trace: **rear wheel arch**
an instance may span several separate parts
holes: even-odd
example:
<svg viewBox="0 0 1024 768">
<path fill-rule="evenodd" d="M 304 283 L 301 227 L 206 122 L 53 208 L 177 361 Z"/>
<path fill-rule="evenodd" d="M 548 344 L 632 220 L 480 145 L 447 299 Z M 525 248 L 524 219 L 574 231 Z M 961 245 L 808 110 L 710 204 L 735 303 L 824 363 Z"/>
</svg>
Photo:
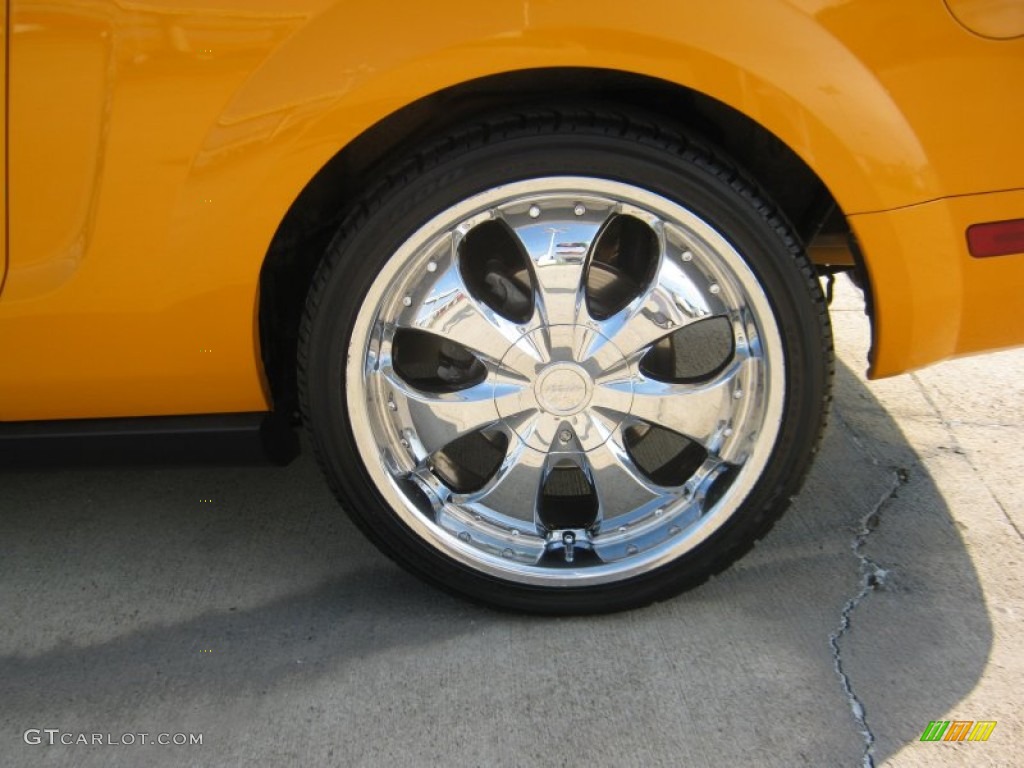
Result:
<svg viewBox="0 0 1024 768">
<path fill-rule="evenodd" d="M 618 71 L 575 68 L 549 68 L 522 71 L 478 79 L 431 94 L 401 109 L 372 126 L 332 157 L 305 186 L 281 221 L 263 263 L 260 276 L 259 327 L 262 362 L 275 409 L 294 412 L 297 404 L 294 366 L 298 326 L 310 280 L 336 228 L 355 199 L 375 178 L 390 156 L 448 135 L 453 129 L 500 109 L 526 109 L 565 102 L 565 93 L 572 93 L 572 105 L 641 116 L 653 125 L 696 136 L 742 167 L 777 205 L 805 245 L 825 226 L 845 231 L 845 220 L 826 184 L 793 150 L 760 124 L 719 101 L 696 90 L 663 80 Z"/>
</svg>

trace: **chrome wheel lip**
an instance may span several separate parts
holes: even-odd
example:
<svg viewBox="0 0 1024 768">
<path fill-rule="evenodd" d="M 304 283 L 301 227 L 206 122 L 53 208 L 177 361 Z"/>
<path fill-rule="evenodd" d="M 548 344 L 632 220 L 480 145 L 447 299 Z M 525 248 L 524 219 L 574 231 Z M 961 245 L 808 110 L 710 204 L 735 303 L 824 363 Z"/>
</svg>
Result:
<svg viewBox="0 0 1024 768">
<path fill-rule="evenodd" d="M 373 282 L 359 310 L 348 349 L 345 377 L 349 423 L 361 458 L 378 491 L 402 522 L 418 537 L 445 556 L 484 575 L 517 583 L 557 588 L 595 586 L 646 574 L 695 549 L 724 524 L 751 493 L 770 457 L 781 426 L 785 392 L 785 367 L 780 333 L 768 299 L 750 267 L 722 234 L 691 210 L 660 195 L 631 184 L 588 176 L 553 176 L 500 185 L 456 203 L 427 222 L 399 246 Z M 389 404 L 376 394 L 372 381 L 384 362 L 371 342 L 389 331 L 378 321 L 385 306 L 395 301 L 395 288 L 408 283 L 408 272 L 432 264 L 430 254 L 449 233 L 465 232 L 490 217 L 490 211 L 502 205 L 572 199 L 606 201 L 634 215 L 669 222 L 692 238 L 732 290 L 739 292 L 755 326 L 759 362 L 756 437 L 726 494 L 696 519 L 688 519 L 685 498 L 705 492 L 711 479 L 702 477 L 673 500 L 675 508 L 649 509 L 625 530 L 600 533 L 601 541 L 610 553 L 618 543 L 627 554 L 603 563 L 552 566 L 528 562 L 531 552 L 540 553 L 560 544 L 551 535 L 564 536 L 566 530 L 540 535 L 523 534 L 530 522 L 500 515 L 481 520 L 470 497 L 455 495 L 457 503 L 437 503 L 436 498 L 453 499 L 452 492 L 427 472 L 410 477 L 436 501 L 429 515 L 410 496 L 405 476 L 410 470 L 396 436 L 387 429 Z M 630 544 L 648 529 L 668 532 L 662 542 L 630 555 Z M 505 336 L 510 348 L 540 326 L 509 327 Z M 586 542 L 587 530 L 567 531 L 579 542 Z M 493 351 L 497 363 L 507 357 L 502 349 Z M 511 447 L 509 453 L 533 450 L 523 445 Z M 515 539 L 517 549 L 502 546 Z"/>
</svg>

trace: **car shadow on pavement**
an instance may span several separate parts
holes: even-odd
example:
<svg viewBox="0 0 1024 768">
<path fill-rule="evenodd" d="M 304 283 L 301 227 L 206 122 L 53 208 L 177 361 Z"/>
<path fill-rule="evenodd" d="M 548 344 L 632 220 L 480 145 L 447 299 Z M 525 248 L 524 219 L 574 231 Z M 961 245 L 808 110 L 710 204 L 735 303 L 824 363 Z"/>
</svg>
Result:
<svg viewBox="0 0 1024 768">
<path fill-rule="evenodd" d="M 0 763 L 23 765 L 64 762 L 80 765 L 424 764 L 469 765 L 860 765 L 866 744 L 837 671 L 837 661 L 864 713 L 876 764 L 918 740 L 927 723 L 954 708 L 982 675 L 993 634 L 976 572 L 942 497 L 894 422 L 850 371 L 839 365 L 834 416 L 807 484 L 777 528 L 741 562 L 703 587 L 646 609 L 605 617 L 548 619 L 501 614 L 450 598 L 408 576 L 371 548 L 339 512 L 308 453 L 289 468 L 203 466 L 18 468 L 0 471 Z M 57 728 L 69 733 L 203 733 L 201 747 L 28 746 L 21 735 L 29 728 Z M 865 524 L 860 551 L 881 569 L 863 599 L 851 605 L 867 572 L 851 548 Z M 850 626 L 832 645 L 846 607 Z"/>
</svg>

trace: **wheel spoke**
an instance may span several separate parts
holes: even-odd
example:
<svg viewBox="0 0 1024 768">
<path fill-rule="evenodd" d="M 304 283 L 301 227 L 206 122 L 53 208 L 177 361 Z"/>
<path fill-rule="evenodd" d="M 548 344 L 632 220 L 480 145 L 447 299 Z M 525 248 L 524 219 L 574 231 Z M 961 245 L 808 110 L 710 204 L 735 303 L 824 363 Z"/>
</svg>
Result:
<svg viewBox="0 0 1024 768">
<path fill-rule="evenodd" d="M 596 323 L 597 333 L 592 334 L 583 352 L 583 359 L 596 358 L 600 365 L 624 355 L 629 362 L 636 361 L 659 340 L 687 325 L 705 317 L 710 310 L 703 295 L 686 269 L 678 253 L 662 251 L 653 279 L 637 297 L 626 306 L 611 316 Z"/>
<path fill-rule="evenodd" d="M 593 482 L 599 505 L 598 522 L 604 527 L 626 523 L 628 518 L 642 516 L 671 499 L 671 489 L 662 487 L 646 478 L 627 452 L 623 443 L 621 430 L 614 435 L 601 446 L 586 454 L 587 470 Z"/>
<path fill-rule="evenodd" d="M 707 511 L 704 506 L 708 492 L 720 476 L 730 468 L 730 464 L 716 456 L 708 455 L 703 462 L 696 470 L 685 485 L 686 495 L 694 500 L 697 510 L 701 514 Z"/>
<path fill-rule="evenodd" d="M 678 433 L 706 447 L 728 421 L 737 401 L 749 395 L 743 391 L 743 383 L 753 362 L 752 358 L 736 357 L 721 373 L 708 381 L 694 384 L 665 382 L 640 376 L 631 383 L 624 380 L 609 380 L 598 386 L 594 399 L 594 407 L 607 412 L 629 414 L 634 418 Z"/>
<path fill-rule="evenodd" d="M 533 375 L 543 356 L 529 343 L 520 326 L 499 314 L 475 297 L 467 286 L 459 269 L 453 246 L 439 250 L 434 262 L 437 278 L 421 283 L 422 288 L 402 299 L 409 303 L 398 319 L 398 326 L 432 333 L 462 345 L 481 360 L 494 366 L 500 363 L 506 368 L 526 376 Z"/>
<path fill-rule="evenodd" d="M 495 386 L 490 380 L 455 392 L 437 393 L 418 390 L 406 383 L 392 369 L 383 373 L 387 384 L 388 408 L 396 412 L 402 422 L 412 425 L 412 432 L 403 436 L 415 447 L 421 446 L 420 452 L 425 456 L 443 448 L 457 438 L 496 423 L 500 420 L 495 402 L 509 403 L 505 412 L 516 413 L 515 402 L 523 388 L 508 381 Z"/>
<path fill-rule="evenodd" d="M 547 455 L 514 441 L 504 462 L 489 483 L 481 489 L 461 498 L 469 505 L 485 505 L 488 510 L 500 510 L 506 518 L 522 521 L 525 530 L 536 534 L 540 522 L 538 516 L 540 492 L 544 480 L 547 462 Z M 493 511 L 488 514 L 493 517 Z"/>
<path fill-rule="evenodd" d="M 528 216 L 509 217 L 509 222 L 530 259 L 536 291 L 536 313 L 533 323 L 545 326 L 568 325 L 589 320 L 584 293 L 584 278 L 587 260 L 601 225 L 607 216 L 607 211 L 589 212 L 579 219 L 569 209 L 561 215 L 537 224 Z"/>
<path fill-rule="evenodd" d="M 577 323 L 580 319 L 580 315 L 586 311 L 582 287 L 583 267 L 582 262 L 552 260 L 550 263 L 535 263 L 537 280 L 538 312 L 542 321 L 546 326 L 569 325 Z"/>
</svg>

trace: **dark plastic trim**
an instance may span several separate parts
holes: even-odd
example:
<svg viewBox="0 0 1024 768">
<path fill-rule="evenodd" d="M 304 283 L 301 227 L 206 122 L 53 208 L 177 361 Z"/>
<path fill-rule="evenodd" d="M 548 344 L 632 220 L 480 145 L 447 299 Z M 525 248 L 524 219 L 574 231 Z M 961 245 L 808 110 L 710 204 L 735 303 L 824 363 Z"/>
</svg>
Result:
<svg viewBox="0 0 1024 768">
<path fill-rule="evenodd" d="M 21 466 L 140 464 L 255 464 L 269 463 L 285 465 L 299 454 L 299 439 L 286 419 L 272 412 L 240 413 L 44 421 L 0 422 L 0 467 Z"/>
</svg>

